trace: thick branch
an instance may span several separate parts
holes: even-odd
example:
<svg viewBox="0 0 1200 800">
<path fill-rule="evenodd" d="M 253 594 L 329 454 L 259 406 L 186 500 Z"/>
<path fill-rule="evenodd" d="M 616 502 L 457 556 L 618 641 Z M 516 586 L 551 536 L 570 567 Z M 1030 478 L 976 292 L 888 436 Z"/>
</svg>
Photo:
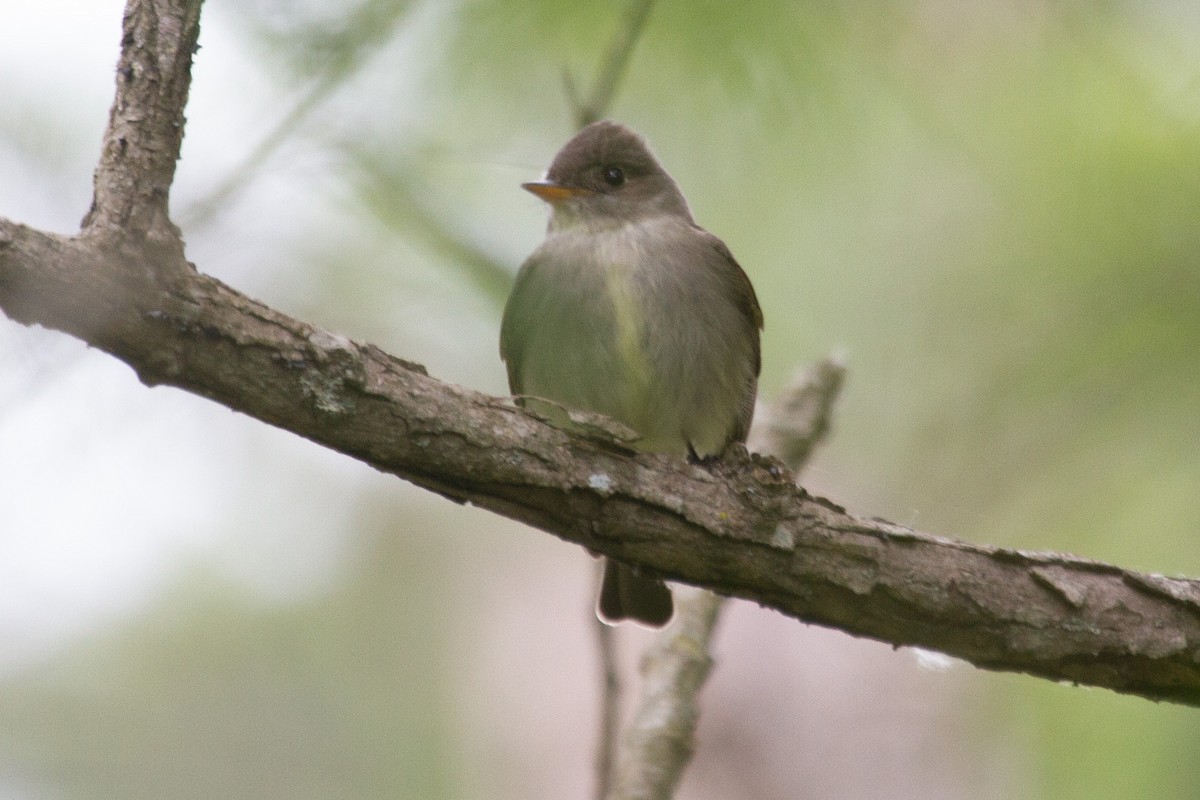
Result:
<svg viewBox="0 0 1200 800">
<path fill-rule="evenodd" d="M 860 519 L 826 500 L 807 495 L 777 462 L 736 454 L 707 469 L 661 457 L 627 452 L 599 434 L 571 434 L 545 424 L 505 401 L 431 379 L 420 367 L 290 318 L 176 263 L 167 270 L 184 276 L 156 294 L 126 291 L 127 279 L 164 266 L 114 256 L 86 241 L 57 238 L 0 220 L 0 306 L 12 317 L 72 332 L 130 364 L 145 383 L 177 385 L 462 502 L 468 502 L 538 527 L 595 551 L 657 570 L 666 577 L 755 601 L 799 619 L 896 644 L 940 650 L 983 667 L 1102 686 L 1133 694 L 1200 705 L 1200 583 L 1137 573 L 1067 555 L 1014 551 L 930 536 L 885 521 Z M 81 312 L 120 319 L 100 333 L 76 317 Z"/>
</svg>

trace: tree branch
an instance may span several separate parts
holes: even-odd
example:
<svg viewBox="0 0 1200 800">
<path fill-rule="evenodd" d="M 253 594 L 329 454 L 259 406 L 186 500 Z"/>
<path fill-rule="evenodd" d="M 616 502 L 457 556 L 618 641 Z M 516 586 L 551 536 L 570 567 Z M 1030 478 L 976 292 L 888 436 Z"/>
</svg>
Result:
<svg viewBox="0 0 1200 800">
<path fill-rule="evenodd" d="M 642 683 L 637 709 L 622 738 L 620 757 L 607 800 L 666 800 L 673 796 L 679 780 L 693 753 L 698 714 L 696 700 L 712 666 L 710 643 L 725 599 L 712 592 L 692 587 L 675 588 L 675 618 L 669 627 L 661 631 L 641 658 Z"/>
<path fill-rule="evenodd" d="M 182 253 L 178 231 L 168 218 L 168 198 L 184 132 L 184 115 L 191 79 L 191 60 L 197 46 L 201 0 L 128 0 L 123 21 L 122 51 L 117 69 L 116 92 L 98 166 L 94 176 L 94 201 L 82 224 L 88 234 L 126 239 L 148 238 L 152 244 Z"/>
<path fill-rule="evenodd" d="M 0 220 L 0 307 L 17 320 L 48 325 L 78 336 L 130 364 L 145 383 L 177 386 L 319 443 L 459 502 L 468 502 L 553 533 L 591 550 L 652 569 L 663 576 L 760 603 L 802 620 L 891 643 L 939 650 L 983 667 L 1100 686 L 1147 697 L 1200 705 L 1200 582 L 1142 574 L 1068 555 L 1015 551 L 931 536 L 886 521 L 862 519 L 794 485 L 789 472 L 775 461 L 736 453 L 706 469 L 657 455 L 632 453 L 596 430 L 573 433 L 558 429 L 500 399 L 439 382 L 418 366 L 279 313 L 204 275 L 190 271 L 155 294 L 128 291 L 128 276 L 162 266 L 120 257 L 90 243 L 45 234 Z M 86 320 L 94 312 L 121 322 L 96 331 Z"/>
<path fill-rule="evenodd" d="M 164 214 L 188 86 L 186 73 L 197 30 L 198 0 L 129 0 L 117 95 L 84 236 L 63 238 L 0 219 L 0 308 L 15 319 L 68 332 L 128 363 L 147 385 L 168 384 L 199 394 L 460 502 L 468 502 L 546 530 L 594 551 L 658 571 L 661 576 L 745 598 L 800 619 L 887 642 L 939 650 L 984 667 L 1100 686 L 1141 696 L 1200 705 L 1200 582 L 1142 574 L 1067 555 L 1007 550 L 927 535 L 885 521 L 862 519 L 799 488 L 779 462 L 736 452 L 706 469 L 657 455 L 632 453 L 596 428 L 562 431 L 500 399 L 436 381 L 420 367 L 279 313 L 190 268 Z"/>
</svg>

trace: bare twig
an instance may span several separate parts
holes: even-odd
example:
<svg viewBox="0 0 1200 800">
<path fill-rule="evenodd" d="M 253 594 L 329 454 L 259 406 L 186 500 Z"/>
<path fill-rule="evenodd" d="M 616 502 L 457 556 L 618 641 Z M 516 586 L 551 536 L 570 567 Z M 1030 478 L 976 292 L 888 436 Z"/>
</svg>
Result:
<svg viewBox="0 0 1200 800">
<path fill-rule="evenodd" d="M 391 39 L 405 12 L 405 4 L 385 5 L 368 3 L 355 11 L 346 27 L 349 32 L 346 38 L 355 42 L 348 55 L 331 62 L 272 129 L 203 197 L 193 202 L 179 216 L 182 227 L 189 229 L 209 222 L 221 210 L 227 208 L 232 200 L 254 182 L 275 153 L 295 134 L 296 130 L 338 90 L 357 74 L 381 45 Z"/>
<path fill-rule="evenodd" d="M 366 206 L 387 229 L 416 237 L 444 255 L 481 294 L 501 305 L 511 288 L 515 272 L 511 265 L 502 264 L 484 248 L 473 243 L 464 232 L 455 228 L 447 217 L 436 212 L 429 204 L 429 187 L 416 183 L 411 170 L 406 171 L 364 152 L 351 152 L 352 163 L 358 168 L 359 187 Z"/>
<path fill-rule="evenodd" d="M 230 168 L 224 177 L 201 198 L 194 201 L 183 210 L 179 217 L 182 227 L 190 230 L 209 223 L 220 211 L 228 209 L 232 200 L 252 184 L 282 144 L 288 141 L 305 119 L 342 85 L 346 77 L 344 73 L 324 75 L 299 98 L 288 112 L 234 167 Z"/>
<path fill-rule="evenodd" d="M 174 256 L 183 252 L 177 229 L 168 221 L 168 199 L 183 136 L 184 115 L 191 79 L 190 66 L 198 40 L 201 0 L 129 0 L 124 14 L 122 48 L 117 70 L 116 93 L 104 139 L 101 158 L 95 173 L 93 204 L 82 222 L 86 233 L 101 237 L 143 238 L 152 246 L 169 248 Z"/>
<path fill-rule="evenodd" d="M 456 265 L 481 293 L 498 303 L 502 302 L 512 284 L 513 272 L 432 210 L 410 174 L 398 174 L 394 166 L 384 163 L 362 149 L 352 148 L 347 153 L 363 180 L 361 187 L 366 200 L 378 220 L 388 227 L 419 238 L 446 255 L 448 262 Z M 353 32 L 351 38 L 365 40 L 345 58 L 335 63 L 315 80 L 288 112 L 236 166 L 202 198 L 193 202 L 180 216 L 182 226 L 187 230 L 207 223 L 257 179 L 272 157 L 325 102 L 360 71 L 380 45 L 392 38 L 392 32 L 403 20 L 402 6 L 397 6 L 381 19 L 373 10 L 377 4 L 370 4 L 347 27 Z"/>
<path fill-rule="evenodd" d="M 565 81 L 567 96 L 572 105 L 575 122 L 581 128 L 601 118 L 607 113 L 654 4 L 654 0 L 635 0 L 630 5 L 614 37 L 611 41 L 590 92 L 586 98 L 580 99 L 576 89 L 568 74 Z"/>
<path fill-rule="evenodd" d="M 823 441 L 827 435 L 833 418 L 833 406 L 840 394 L 846 372 L 845 358 L 841 353 L 832 353 L 821 361 L 797 372 L 776 401 L 769 406 L 757 408 L 756 422 L 748 445 L 751 450 L 776 456 L 798 473 L 806 466 L 814 447 Z"/>
<path fill-rule="evenodd" d="M 673 590 L 676 604 L 675 619 L 668 628 L 661 632 L 641 659 L 642 680 L 636 712 L 622 739 L 618 763 L 609 800 L 666 800 L 671 797 L 681 775 L 693 752 L 697 719 L 696 698 L 711 668 L 710 643 L 724 600 L 713 592 L 693 587 L 678 587 Z"/>
</svg>

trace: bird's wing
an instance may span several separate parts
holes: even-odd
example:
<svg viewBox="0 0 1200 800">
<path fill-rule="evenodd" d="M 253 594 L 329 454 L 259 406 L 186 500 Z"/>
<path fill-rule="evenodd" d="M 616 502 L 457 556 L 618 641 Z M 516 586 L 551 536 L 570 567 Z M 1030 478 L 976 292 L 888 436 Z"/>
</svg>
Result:
<svg viewBox="0 0 1200 800">
<path fill-rule="evenodd" d="M 521 318 L 525 311 L 523 304 L 527 297 L 526 293 L 531 274 L 536 268 L 536 253 L 528 258 L 519 270 L 504 310 L 501 325 L 499 347 L 500 357 L 505 362 L 510 392 L 515 395 L 523 393 L 522 364 L 525 346 L 525 338 L 528 334 L 527 326 L 523 325 Z"/>
<path fill-rule="evenodd" d="M 763 315 L 751 282 L 725 243 L 717 237 L 699 228 L 713 248 L 720 256 L 726 269 L 721 270 L 721 276 L 726 281 L 729 295 L 744 318 L 749 336 L 752 364 L 752 370 L 748 376 L 744 388 L 734 437 L 735 441 L 745 441 L 753 419 L 758 377 L 761 371 L 761 345 L 759 333 L 764 327 Z"/>
</svg>

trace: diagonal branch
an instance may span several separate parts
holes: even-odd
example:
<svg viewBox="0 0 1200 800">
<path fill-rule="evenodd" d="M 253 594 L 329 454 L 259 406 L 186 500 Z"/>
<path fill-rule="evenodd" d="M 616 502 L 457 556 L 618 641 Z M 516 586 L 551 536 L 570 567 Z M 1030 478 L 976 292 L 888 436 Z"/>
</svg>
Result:
<svg viewBox="0 0 1200 800">
<path fill-rule="evenodd" d="M 554 428 L 503 400 L 439 382 L 415 365 L 281 314 L 206 276 L 170 264 L 184 276 L 156 294 L 127 292 L 128 275 L 164 265 L 119 258 L 87 241 L 64 239 L 0 220 L 0 308 L 18 320 L 57 327 L 111 353 L 133 367 L 145 383 L 178 386 L 353 457 L 459 502 L 467 502 L 538 527 L 599 553 L 655 570 L 665 577 L 748 599 L 796 618 L 891 643 L 939 650 L 983 667 L 1105 687 L 1146 697 L 1200 705 L 1200 582 L 1142 574 L 1063 554 L 1016 551 L 932 536 L 884 521 L 859 518 L 827 500 L 807 495 L 777 461 L 735 454 L 707 470 L 659 456 L 631 453 L 596 433 L 575 434 Z M 80 308 L 103 309 L 124 322 L 98 334 L 74 316 Z"/>
</svg>

